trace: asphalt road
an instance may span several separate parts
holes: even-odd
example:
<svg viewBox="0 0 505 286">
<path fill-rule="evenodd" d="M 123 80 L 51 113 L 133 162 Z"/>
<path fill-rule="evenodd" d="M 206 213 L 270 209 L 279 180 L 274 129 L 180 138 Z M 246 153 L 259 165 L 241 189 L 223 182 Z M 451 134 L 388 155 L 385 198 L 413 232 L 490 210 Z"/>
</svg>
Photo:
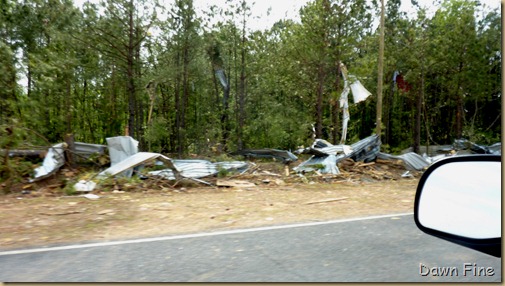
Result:
<svg viewBox="0 0 505 286">
<path fill-rule="evenodd" d="M 227 282 L 478 282 L 501 282 L 501 260 L 427 235 L 418 230 L 414 223 L 412 214 L 362 219 L 233 231 L 205 234 L 143 239 L 128 241 L 65 246 L 41 249 L 30 249 L 0 252 L 0 281 L 7 282 Z"/>
</svg>

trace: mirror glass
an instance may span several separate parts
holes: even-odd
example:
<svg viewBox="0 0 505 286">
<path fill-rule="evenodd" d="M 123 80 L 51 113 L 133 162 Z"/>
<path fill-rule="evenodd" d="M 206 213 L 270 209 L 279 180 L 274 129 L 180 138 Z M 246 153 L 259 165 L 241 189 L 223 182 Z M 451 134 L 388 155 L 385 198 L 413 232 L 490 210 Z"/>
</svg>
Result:
<svg viewBox="0 0 505 286">
<path fill-rule="evenodd" d="M 419 199 L 418 212 L 418 220 L 425 227 L 444 232 L 469 238 L 481 239 L 501 237 L 501 162 L 481 161 L 468 161 L 466 162 L 453 162 L 442 165 L 433 171 L 427 178 Z"/>
</svg>

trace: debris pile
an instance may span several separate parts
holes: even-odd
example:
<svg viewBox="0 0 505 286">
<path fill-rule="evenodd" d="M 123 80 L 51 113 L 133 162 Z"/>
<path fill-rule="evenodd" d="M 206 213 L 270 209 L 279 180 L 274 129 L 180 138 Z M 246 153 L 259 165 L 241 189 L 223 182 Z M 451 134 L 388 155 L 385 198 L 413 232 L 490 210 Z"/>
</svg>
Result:
<svg viewBox="0 0 505 286">
<path fill-rule="evenodd" d="M 286 163 L 294 162 L 299 159 L 293 154 L 289 151 L 274 149 L 244 149 L 238 151 L 232 152 L 231 155 L 241 155 L 247 158 L 271 158 L 280 160 Z"/>
<path fill-rule="evenodd" d="M 356 162 L 360 161 L 369 162 L 375 160 L 380 149 L 380 141 L 378 135 L 372 135 L 350 146 L 346 145 L 334 145 L 322 139 L 316 139 L 312 146 L 306 149 L 299 150 L 299 153 L 313 154 L 312 157 L 295 168 L 295 171 L 300 172 L 310 172 L 318 170 L 323 174 L 339 174 L 340 172 L 337 166 L 337 163 L 346 158 L 351 158 Z"/>
<path fill-rule="evenodd" d="M 206 160 L 172 160 L 173 168 L 166 169 L 154 171 L 149 172 L 148 174 L 156 176 L 160 176 L 169 180 L 176 180 L 175 172 L 179 172 L 180 176 L 185 178 L 196 179 L 211 176 L 217 175 L 219 171 L 224 170 L 228 172 L 234 171 L 239 172 L 243 172 L 247 170 L 248 166 L 247 162 L 232 161 L 228 162 L 220 162 L 212 163 Z"/>
<path fill-rule="evenodd" d="M 310 147 L 302 148 L 293 152 L 275 149 L 247 149 L 234 152 L 231 154 L 243 156 L 247 161 L 213 162 L 201 159 L 173 159 L 158 153 L 138 152 L 138 141 L 128 136 L 122 136 L 107 138 L 107 146 L 103 145 L 75 142 L 73 152 L 85 160 L 95 155 L 105 156 L 107 148 L 110 161 L 110 166 L 90 176 L 73 181 L 73 192 L 90 194 L 97 186 L 109 184 L 103 181 L 109 178 L 130 178 L 135 175 L 142 180 L 148 179 L 164 187 L 172 188 L 182 181 L 190 181 L 202 184 L 220 187 L 234 186 L 243 188 L 273 183 L 277 185 L 300 181 L 304 183 L 316 180 L 322 180 L 327 182 L 381 180 L 395 180 L 417 177 L 431 164 L 445 157 L 471 153 L 488 154 L 501 154 L 501 142 L 490 146 L 481 146 L 463 139 L 455 141 L 453 145 L 439 146 L 429 146 L 438 154 L 430 157 L 426 153 L 422 156 L 408 150 L 402 155 L 393 155 L 380 152 L 381 141 L 377 135 L 372 135 L 351 145 L 334 145 L 324 139 L 316 139 Z M 58 143 L 49 148 L 42 164 L 34 170 L 34 176 L 30 179 L 31 183 L 50 177 L 66 164 L 67 143 Z M 264 162 L 255 163 L 247 160 L 251 158 L 270 158 L 284 164 L 270 163 L 279 167 L 268 170 Z M 308 159 L 291 168 L 298 159 L 297 155 L 311 155 Z M 63 169 L 65 178 L 74 178 L 77 172 Z M 55 184 L 44 187 L 52 189 L 62 186 Z M 133 184 L 124 188 L 136 188 Z M 115 186 L 114 191 L 123 191 Z"/>
<path fill-rule="evenodd" d="M 59 170 L 65 163 L 65 151 L 68 147 L 66 143 L 59 143 L 49 148 L 41 166 L 37 167 L 34 171 L 35 172 L 34 177 L 29 181 L 33 182 L 46 178 L 50 176 Z M 79 142 L 75 142 L 73 152 L 79 157 L 88 159 L 92 154 L 103 154 L 107 146 L 95 144 L 91 144 Z"/>
<path fill-rule="evenodd" d="M 404 161 L 400 160 L 394 160 L 390 159 L 386 160 L 377 158 L 376 161 L 366 163 L 364 162 L 356 162 L 350 158 L 346 158 L 339 163 L 343 177 L 350 181 L 367 180 L 398 180 L 405 178 L 420 177 L 421 172 L 415 170 L 405 171 Z"/>
</svg>

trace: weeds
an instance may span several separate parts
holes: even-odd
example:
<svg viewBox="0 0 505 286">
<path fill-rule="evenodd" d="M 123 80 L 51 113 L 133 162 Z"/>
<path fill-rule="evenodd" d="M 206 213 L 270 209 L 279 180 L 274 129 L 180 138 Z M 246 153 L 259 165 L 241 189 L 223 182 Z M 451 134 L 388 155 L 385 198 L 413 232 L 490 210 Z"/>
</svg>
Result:
<svg viewBox="0 0 505 286">
<path fill-rule="evenodd" d="M 72 196 L 77 194 L 77 192 L 74 187 L 76 181 L 72 180 L 68 180 L 65 185 L 65 186 L 62 190 L 64 194 L 68 196 Z"/>
<path fill-rule="evenodd" d="M 230 171 L 226 169 L 222 168 L 219 168 L 217 176 L 219 177 L 217 178 L 222 178 L 226 177 L 230 175 Z"/>
</svg>

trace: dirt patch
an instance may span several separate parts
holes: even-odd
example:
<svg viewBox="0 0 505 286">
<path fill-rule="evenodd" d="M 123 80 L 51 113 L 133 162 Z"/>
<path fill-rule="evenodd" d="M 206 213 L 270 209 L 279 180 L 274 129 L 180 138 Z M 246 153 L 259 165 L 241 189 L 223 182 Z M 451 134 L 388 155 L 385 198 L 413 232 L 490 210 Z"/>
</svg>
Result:
<svg viewBox="0 0 505 286">
<path fill-rule="evenodd" d="M 318 221 L 394 213 L 412 212 L 415 192 L 418 178 L 402 178 L 394 180 L 374 180 L 370 175 L 364 176 L 352 175 L 300 177 L 295 176 L 285 177 L 278 175 L 258 175 L 250 174 L 240 176 L 240 180 L 252 182 L 255 186 L 237 187 L 211 187 L 193 186 L 161 187 L 157 189 L 148 188 L 145 184 L 132 186 L 127 190 L 100 190 L 93 192 L 101 197 L 95 201 L 83 197 L 59 195 L 30 195 L 12 194 L 0 197 L 0 248 L 4 250 L 24 247 L 90 241 L 100 241 L 231 229 L 302 222 Z"/>
</svg>

